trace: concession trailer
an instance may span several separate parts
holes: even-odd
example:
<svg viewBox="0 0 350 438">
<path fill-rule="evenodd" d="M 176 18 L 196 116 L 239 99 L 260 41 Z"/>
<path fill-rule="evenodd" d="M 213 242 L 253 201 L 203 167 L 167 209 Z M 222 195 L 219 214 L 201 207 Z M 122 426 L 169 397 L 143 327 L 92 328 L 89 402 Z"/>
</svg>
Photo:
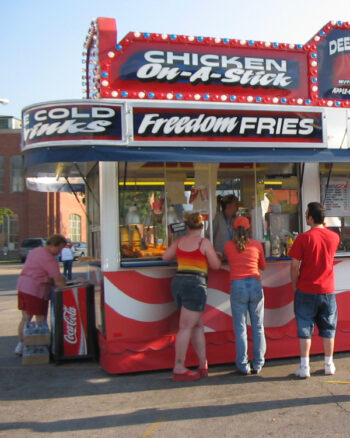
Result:
<svg viewBox="0 0 350 438">
<path fill-rule="evenodd" d="M 85 185 L 88 232 L 89 276 L 95 285 L 97 329 L 101 364 L 108 374 L 171 368 L 174 360 L 174 343 L 179 317 L 169 287 L 177 265 L 162 261 L 162 253 L 172 241 L 185 233 L 184 212 L 200 211 L 206 218 L 203 234 L 213 240 L 213 222 L 217 209 L 217 195 L 236 194 L 240 203 L 238 214 L 250 217 L 253 237 L 264 244 L 268 265 L 262 276 L 265 298 L 265 329 L 267 341 L 267 358 L 291 357 L 299 354 L 290 271 L 289 247 L 297 234 L 307 229 L 303 212 L 310 201 L 321 201 L 327 208 L 327 225 L 341 234 L 341 245 L 335 259 L 336 294 L 339 312 L 335 351 L 350 350 L 350 285 L 348 273 L 350 269 L 350 155 L 347 133 L 350 98 L 350 22 L 330 22 L 304 45 L 180 35 L 132 32 L 118 43 L 115 19 L 99 18 L 92 22 L 84 44 L 84 99 L 38 103 L 24 108 L 22 148 L 28 177 L 31 181 L 49 177 L 65 182 L 81 180 Z M 209 364 L 235 362 L 235 345 L 230 304 L 228 265 L 224 262 L 219 271 L 209 271 L 207 307 L 204 314 L 205 332 Z M 316 354 L 322 352 L 322 342 L 315 330 L 311 353 Z M 186 365 L 196 365 L 195 353 L 190 348 Z M 336 117 L 336 130 L 331 121 Z"/>
</svg>

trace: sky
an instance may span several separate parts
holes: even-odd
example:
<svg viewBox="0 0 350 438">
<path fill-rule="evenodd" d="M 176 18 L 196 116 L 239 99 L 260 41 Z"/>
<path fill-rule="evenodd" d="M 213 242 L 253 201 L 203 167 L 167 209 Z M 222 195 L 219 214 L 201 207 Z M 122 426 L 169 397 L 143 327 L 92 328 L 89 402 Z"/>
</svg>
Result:
<svg viewBox="0 0 350 438">
<path fill-rule="evenodd" d="M 327 23 L 333 20 L 350 21 L 350 0 L 149 0 L 2 0 L 0 35 L 1 40 L 0 75 L 0 99 L 10 99 L 7 105 L 0 104 L 0 115 L 20 117 L 23 108 L 34 103 L 65 99 L 79 99 L 83 97 L 82 76 L 82 60 L 83 44 L 92 20 L 98 17 L 116 18 L 118 42 L 130 31 L 244 39 L 285 43 L 305 44 Z"/>
</svg>

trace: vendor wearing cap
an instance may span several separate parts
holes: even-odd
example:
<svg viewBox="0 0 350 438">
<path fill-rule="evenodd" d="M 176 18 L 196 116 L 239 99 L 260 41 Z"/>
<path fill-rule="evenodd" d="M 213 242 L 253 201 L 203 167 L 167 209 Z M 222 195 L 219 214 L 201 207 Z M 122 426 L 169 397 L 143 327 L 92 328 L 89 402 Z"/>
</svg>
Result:
<svg viewBox="0 0 350 438">
<path fill-rule="evenodd" d="M 261 243 L 249 237 L 250 225 L 249 221 L 246 217 L 240 216 L 235 219 L 234 226 L 235 231 L 233 239 L 225 244 L 224 252 L 230 267 L 230 297 L 233 320 L 233 325 L 236 341 L 236 366 L 241 374 L 260 373 L 265 361 L 264 357 L 266 349 L 266 344 L 263 321 L 264 321 L 264 296 L 260 271 L 265 269 L 266 263 L 263 248 Z M 249 363 L 248 354 L 247 321 L 247 316 L 248 312 L 250 317 L 252 331 L 253 345 L 253 351 L 252 364 Z"/>
<path fill-rule="evenodd" d="M 214 219 L 213 224 L 213 239 L 214 247 L 216 251 L 219 255 L 223 255 L 225 243 L 233 239 L 234 231 L 234 224 L 239 206 L 238 198 L 235 195 L 231 194 L 224 197 L 218 196 L 218 205 L 220 209 Z"/>
</svg>

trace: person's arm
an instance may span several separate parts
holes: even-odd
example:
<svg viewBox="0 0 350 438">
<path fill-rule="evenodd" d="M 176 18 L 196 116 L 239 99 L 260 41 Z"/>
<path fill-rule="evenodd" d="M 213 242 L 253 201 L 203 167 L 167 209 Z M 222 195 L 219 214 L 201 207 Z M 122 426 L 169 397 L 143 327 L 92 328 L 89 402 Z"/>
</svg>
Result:
<svg viewBox="0 0 350 438">
<path fill-rule="evenodd" d="M 58 261 L 56 259 L 53 255 L 45 260 L 46 264 L 42 266 L 43 271 L 45 271 L 47 275 L 53 282 L 55 287 L 62 287 L 66 285 L 66 281 L 64 277 L 61 275 Z"/>
<path fill-rule="evenodd" d="M 176 240 L 166 249 L 162 256 L 162 259 L 165 261 L 171 261 L 175 259 L 176 257 L 176 251 L 178 243 L 178 240 Z"/>
<path fill-rule="evenodd" d="M 66 285 L 66 283 L 65 278 L 61 275 L 59 275 L 53 278 L 55 286 L 58 287 L 62 287 Z"/>
<path fill-rule="evenodd" d="M 297 283 L 299 275 L 299 273 L 300 261 L 296 259 L 292 258 L 290 269 L 290 273 L 293 290 L 296 290 Z"/>
<path fill-rule="evenodd" d="M 259 258 L 258 267 L 261 271 L 265 270 L 266 266 L 266 261 L 264 252 L 263 247 L 260 243 L 259 250 Z"/>
<path fill-rule="evenodd" d="M 208 239 L 204 239 L 202 246 L 203 251 L 207 258 L 209 266 L 213 269 L 218 270 L 221 266 L 221 261 L 216 252 L 212 244 L 211 243 Z"/>
</svg>

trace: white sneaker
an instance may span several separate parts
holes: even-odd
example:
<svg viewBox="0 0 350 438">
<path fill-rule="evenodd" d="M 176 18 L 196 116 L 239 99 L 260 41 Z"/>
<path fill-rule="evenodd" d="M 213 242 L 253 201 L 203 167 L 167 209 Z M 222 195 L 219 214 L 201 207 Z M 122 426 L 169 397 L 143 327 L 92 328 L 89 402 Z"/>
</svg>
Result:
<svg viewBox="0 0 350 438">
<path fill-rule="evenodd" d="M 14 353 L 19 356 L 21 356 L 22 355 L 24 346 L 23 347 L 23 342 L 18 342 L 18 343 L 15 348 Z"/>
<path fill-rule="evenodd" d="M 333 362 L 329 364 L 325 364 L 324 368 L 325 370 L 325 375 L 334 375 L 336 370 L 336 368 Z"/>
<path fill-rule="evenodd" d="M 298 377 L 302 379 L 309 378 L 310 376 L 310 367 L 308 366 L 300 366 L 300 368 L 296 371 L 295 375 Z"/>
</svg>

